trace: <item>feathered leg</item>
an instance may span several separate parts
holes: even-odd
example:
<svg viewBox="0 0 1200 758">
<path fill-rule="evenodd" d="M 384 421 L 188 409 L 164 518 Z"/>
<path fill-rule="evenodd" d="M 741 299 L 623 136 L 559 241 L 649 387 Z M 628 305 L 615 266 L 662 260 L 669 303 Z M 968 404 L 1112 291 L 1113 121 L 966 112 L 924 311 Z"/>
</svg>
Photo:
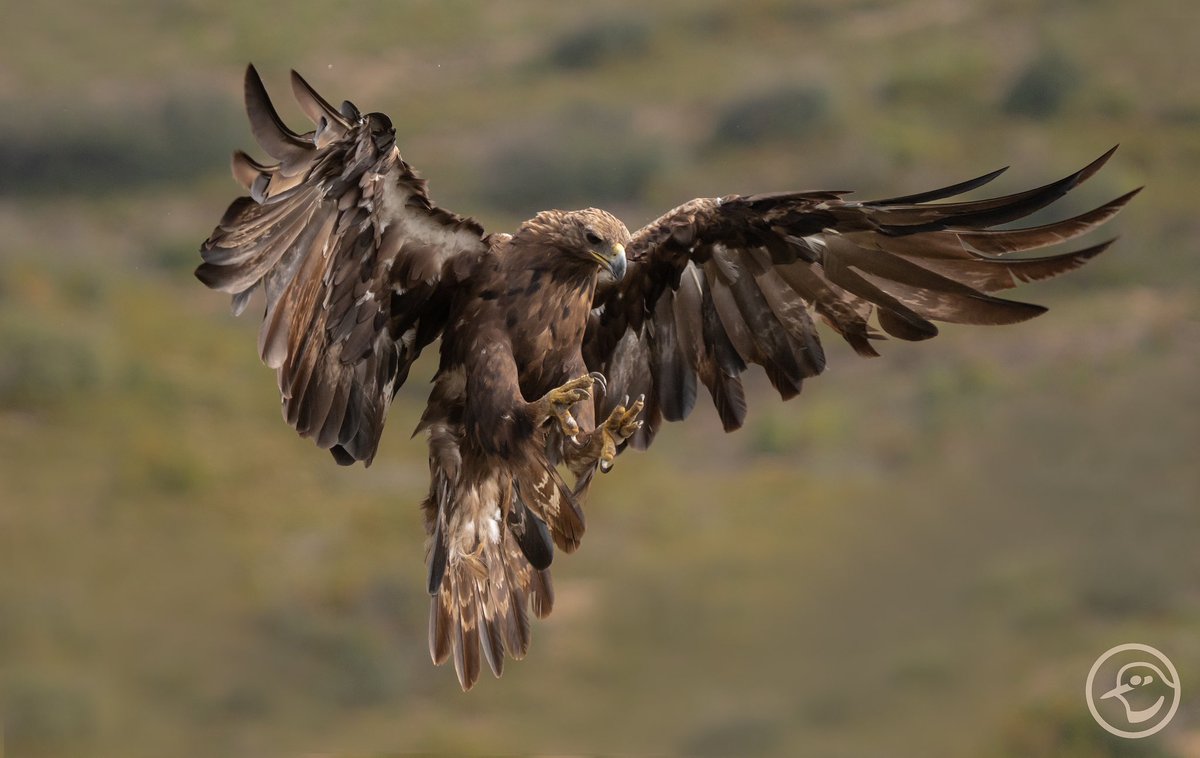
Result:
<svg viewBox="0 0 1200 758">
<path fill-rule="evenodd" d="M 496 676 L 500 676 L 505 656 L 523 658 L 529 643 L 528 606 L 539 618 L 549 613 L 553 602 L 549 570 L 555 546 L 569 553 L 577 547 L 584 530 L 583 514 L 569 488 L 545 454 L 546 421 L 555 417 L 563 427 L 573 404 L 590 398 L 591 377 L 582 377 L 529 404 L 521 397 L 512 356 L 502 341 L 492 338 L 471 351 L 460 422 L 452 412 L 444 419 L 426 418 L 430 439 L 431 491 L 425 507 L 427 529 L 430 536 L 428 590 L 432 596 L 429 635 L 431 656 L 436 664 L 453 658 L 460 685 L 469 690 L 478 678 L 484 660 Z"/>
</svg>

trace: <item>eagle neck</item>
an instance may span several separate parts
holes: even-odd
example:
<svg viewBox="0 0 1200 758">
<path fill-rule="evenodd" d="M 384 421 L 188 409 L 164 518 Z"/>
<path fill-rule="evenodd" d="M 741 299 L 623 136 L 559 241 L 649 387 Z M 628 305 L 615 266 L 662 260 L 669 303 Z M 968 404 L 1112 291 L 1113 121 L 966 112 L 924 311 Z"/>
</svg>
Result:
<svg viewBox="0 0 1200 758">
<path fill-rule="evenodd" d="M 514 262 L 518 268 L 532 273 L 536 280 L 545 281 L 548 288 L 565 292 L 585 292 L 590 296 L 595 290 L 599 269 L 592 261 L 583 259 L 578 255 L 551 244 L 527 244 L 515 246 Z"/>
</svg>

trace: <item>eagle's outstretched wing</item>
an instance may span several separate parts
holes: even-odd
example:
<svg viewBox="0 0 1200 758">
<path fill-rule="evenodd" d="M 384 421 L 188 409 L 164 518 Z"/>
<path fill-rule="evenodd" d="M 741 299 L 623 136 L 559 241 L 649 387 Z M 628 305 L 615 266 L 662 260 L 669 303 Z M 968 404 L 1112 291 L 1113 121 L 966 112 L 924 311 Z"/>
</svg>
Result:
<svg viewBox="0 0 1200 758">
<path fill-rule="evenodd" d="M 1021 258 L 1007 256 L 1064 242 L 1092 230 L 1118 212 L 1137 190 L 1076 217 L 1043 226 L 1020 229 L 993 229 L 1045 207 L 1097 172 L 1115 148 L 1076 173 L 1040 188 L 992 199 L 934 203 L 985 185 L 1004 170 L 934 191 L 870 202 L 848 202 L 844 192 L 807 192 L 697 199 L 680 206 L 638 231 L 629 246 L 630 271 L 619 284 L 600 285 L 583 347 L 588 367 L 608 376 L 608 391 L 596 413 L 603 419 L 624 396 L 646 395 L 645 425 L 630 441 L 636 447 L 648 446 L 662 420 L 683 420 L 694 406 L 698 383 L 708 388 L 726 431 L 742 426 L 747 407 L 739 376 L 749 363 L 760 364 L 783 399 L 798 395 L 803 380 L 821 373 L 826 360 L 812 318 L 814 311 L 861 355 L 877 356 L 872 340 L 890 337 L 920 341 L 938 334 L 933 321 L 974 324 L 1010 324 L 1044 313 L 1044 307 L 993 297 L 991 293 L 1074 270 L 1103 251 L 1111 241 L 1064 254 Z"/>
<path fill-rule="evenodd" d="M 343 464 L 373 460 L 389 403 L 420 351 L 441 333 L 448 308 L 448 289 L 488 247 L 480 225 L 431 204 L 424 182 L 399 155 L 390 121 L 380 113 L 362 114 L 348 101 L 336 110 L 293 71 L 291 84 L 302 109 L 316 123 L 316 130 L 302 135 L 290 131 L 279 118 L 254 67 L 249 66 L 245 78 L 245 104 L 256 141 L 278 163 L 263 166 L 239 151 L 233 158 L 233 174 L 251 194 L 233 202 L 201 250 L 204 262 L 195 273 L 205 285 L 233 294 L 234 312 L 241 313 L 256 289 L 265 291 L 266 313 L 258 341 L 261 359 L 276 370 L 286 419 L 302 436 L 311 437 Z"/>
</svg>

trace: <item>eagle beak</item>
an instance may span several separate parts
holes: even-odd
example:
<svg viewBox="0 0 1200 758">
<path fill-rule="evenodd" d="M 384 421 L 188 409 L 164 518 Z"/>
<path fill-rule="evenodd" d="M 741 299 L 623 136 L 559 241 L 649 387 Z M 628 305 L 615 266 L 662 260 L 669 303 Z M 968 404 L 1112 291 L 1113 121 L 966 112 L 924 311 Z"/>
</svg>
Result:
<svg viewBox="0 0 1200 758">
<path fill-rule="evenodd" d="M 619 244 L 613 244 L 613 252 L 607 263 L 608 268 L 614 280 L 619 281 L 624 277 L 627 267 L 627 262 L 623 245 Z"/>
</svg>

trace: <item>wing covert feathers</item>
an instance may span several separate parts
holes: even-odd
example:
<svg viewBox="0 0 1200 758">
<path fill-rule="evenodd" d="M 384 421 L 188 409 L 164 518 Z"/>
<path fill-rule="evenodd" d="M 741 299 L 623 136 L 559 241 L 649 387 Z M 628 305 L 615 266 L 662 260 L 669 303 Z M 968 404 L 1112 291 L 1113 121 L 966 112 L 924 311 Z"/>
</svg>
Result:
<svg viewBox="0 0 1200 758">
<path fill-rule="evenodd" d="M 1006 169 L 931 191 L 866 202 L 849 201 L 843 192 L 794 192 L 690 200 L 635 233 L 627 251 L 630 271 L 622 282 L 599 288 L 583 349 L 589 368 L 609 374 L 609 397 L 645 393 L 648 399 L 645 427 L 630 443 L 639 448 L 648 445 L 662 419 L 681 420 L 692 407 L 697 381 L 708 390 L 726 431 L 741 427 L 747 408 L 739 377 L 748 364 L 760 365 L 783 400 L 799 394 L 804 380 L 822 372 L 826 361 L 812 318 L 817 315 L 862 356 L 877 356 L 875 342 L 888 337 L 917 342 L 937 335 L 936 322 L 990 325 L 1018 323 L 1043 313 L 1042 306 L 997 297 L 994 293 L 1075 270 L 1105 250 L 1112 240 L 1064 253 L 1022 257 L 1015 255 L 1065 243 L 1089 233 L 1113 217 L 1139 192 L 1135 190 L 1069 219 L 1025 228 L 997 228 L 1043 209 L 1095 174 L 1115 151 L 1114 147 L 1078 172 L 1032 190 L 981 200 L 954 200 L 956 196 L 986 185 Z"/>
<path fill-rule="evenodd" d="M 482 229 L 477 223 L 439 208 L 429 200 L 424 182 L 401 157 L 394 144 L 394 130 L 386 116 L 375 113 L 363 115 L 349 103 L 336 110 L 294 71 L 291 89 L 316 129 L 300 135 L 281 121 L 254 66 L 245 75 L 246 108 L 253 136 L 275 163 L 260 163 L 239 150 L 232 158 L 233 176 L 250 194 L 233 202 L 201 249 L 203 261 L 195 275 L 208 286 L 231 294 L 235 313 L 243 311 L 255 291 L 264 291 L 266 306 L 258 347 L 264 363 L 276 370 L 286 421 L 344 464 L 373 460 L 390 401 L 422 348 L 438 336 L 445 321 L 449 288 L 462 261 L 487 253 Z"/>
</svg>

